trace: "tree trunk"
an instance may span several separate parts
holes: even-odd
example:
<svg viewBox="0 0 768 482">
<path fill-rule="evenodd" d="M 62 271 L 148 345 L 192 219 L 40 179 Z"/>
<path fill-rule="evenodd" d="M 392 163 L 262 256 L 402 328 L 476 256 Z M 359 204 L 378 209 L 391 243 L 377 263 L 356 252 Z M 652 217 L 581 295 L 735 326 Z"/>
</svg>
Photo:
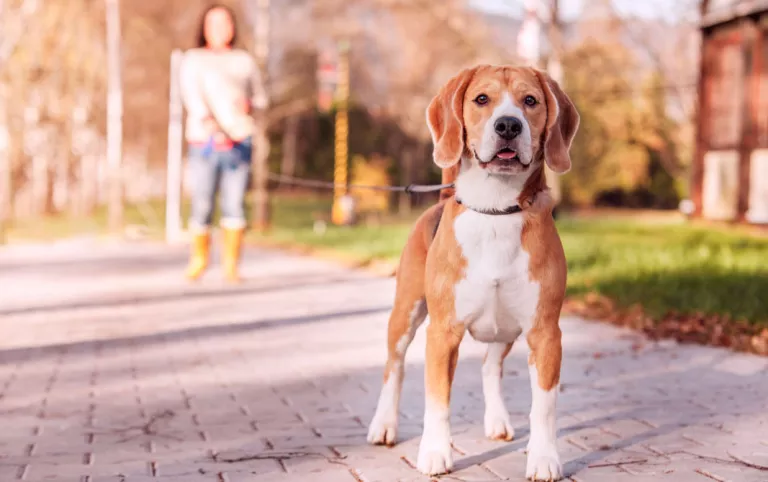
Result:
<svg viewBox="0 0 768 482">
<path fill-rule="evenodd" d="M 57 170 L 51 161 L 51 157 L 47 157 L 48 163 L 46 173 L 45 193 L 43 209 L 43 213 L 45 216 L 55 214 L 57 211 L 55 200 L 55 195 L 58 176 Z"/>
<path fill-rule="evenodd" d="M 270 149 L 268 136 L 266 130 L 266 118 L 261 118 L 257 124 L 254 135 L 254 170 L 253 174 L 254 192 L 253 226 L 256 231 L 265 231 L 269 225 L 268 168 L 268 160 Z M 268 73 L 270 14 L 270 0 L 257 0 L 256 5 L 255 47 L 256 61 L 262 75 L 262 82 L 266 78 Z"/>
<path fill-rule="evenodd" d="M 97 156 L 90 152 L 83 155 L 80 160 L 80 195 L 81 213 L 85 215 L 92 215 L 95 211 L 98 204 L 99 181 L 98 178 L 98 160 Z"/>
<path fill-rule="evenodd" d="M 281 174 L 288 176 L 294 176 L 297 162 L 298 135 L 300 115 L 290 115 L 286 120 L 283 137 L 281 170 Z"/>
<path fill-rule="evenodd" d="M 36 154 L 32 159 L 32 198 L 33 214 L 37 216 L 47 214 L 48 197 L 50 173 L 48 158 L 46 155 Z"/>
<path fill-rule="evenodd" d="M 61 142 L 61 151 L 58 175 L 59 185 L 57 188 L 61 193 L 60 197 L 61 201 L 57 208 L 58 211 L 70 211 L 73 207 L 73 193 L 75 189 L 76 178 L 74 172 L 75 156 L 73 149 L 73 131 L 74 127 L 73 123 L 70 119 L 63 130 L 63 138 Z"/>
</svg>

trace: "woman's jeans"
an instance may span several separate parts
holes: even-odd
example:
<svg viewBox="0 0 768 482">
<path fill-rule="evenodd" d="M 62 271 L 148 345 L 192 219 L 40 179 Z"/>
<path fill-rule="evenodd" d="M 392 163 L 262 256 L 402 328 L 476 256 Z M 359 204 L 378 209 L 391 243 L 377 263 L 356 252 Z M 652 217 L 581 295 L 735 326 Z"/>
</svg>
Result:
<svg viewBox="0 0 768 482">
<path fill-rule="evenodd" d="M 217 150 L 208 146 L 193 145 L 189 147 L 189 163 L 192 197 L 190 228 L 191 232 L 204 232 L 208 230 L 212 221 L 216 192 L 220 190 L 221 226 L 225 228 L 234 229 L 244 228 L 246 224 L 244 201 L 250 178 L 251 168 L 251 137 L 237 143 L 229 150 Z"/>
</svg>

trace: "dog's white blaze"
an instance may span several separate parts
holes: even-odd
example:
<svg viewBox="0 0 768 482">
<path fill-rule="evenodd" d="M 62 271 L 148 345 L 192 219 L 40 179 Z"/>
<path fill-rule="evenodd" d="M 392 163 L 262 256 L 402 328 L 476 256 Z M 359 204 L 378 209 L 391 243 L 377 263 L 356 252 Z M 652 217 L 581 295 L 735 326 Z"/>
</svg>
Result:
<svg viewBox="0 0 768 482">
<path fill-rule="evenodd" d="M 490 209 L 503 209 L 516 204 L 526 181 L 530 175 L 530 171 L 519 175 L 503 176 L 491 176 L 488 172 L 471 160 L 462 160 L 462 170 L 456 181 L 456 189 L 457 197 L 467 204 L 475 208 Z"/>
<path fill-rule="evenodd" d="M 522 213 L 502 216 L 485 215 L 468 210 L 458 216 L 454 223 L 455 235 L 467 263 L 465 277 L 455 285 L 455 299 L 456 321 L 465 323 L 470 334 L 479 341 L 512 343 L 522 332 L 529 329 L 534 319 L 539 295 L 539 283 L 530 279 L 529 270 L 529 254 L 522 249 L 521 238 L 524 217 Z"/>
<path fill-rule="evenodd" d="M 548 391 L 543 390 L 538 383 L 538 373 L 535 365 L 529 365 L 529 370 L 532 395 L 532 402 L 530 416 L 530 438 L 528 444 L 528 449 L 526 477 L 536 480 L 559 480 L 562 476 L 562 470 L 556 446 L 556 403 L 559 384 Z"/>
<path fill-rule="evenodd" d="M 482 366 L 482 377 L 485 406 L 484 424 L 486 437 L 511 439 L 514 434 L 508 413 L 505 407 L 501 391 L 501 383 L 503 363 L 503 357 L 507 343 L 494 343 L 489 345 L 486 357 Z"/>
<path fill-rule="evenodd" d="M 417 467 L 421 472 L 430 475 L 436 475 L 450 471 L 453 465 L 451 446 L 449 408 L 427 397 L 424 418 L 424 427 L 419 449 Z"/>
<path fill-rule="evenodd" d="M 467 204 L 475 208 L 488 209 L 504 209 L 516 203 L 532 170 L 516 175 L 490 175 L 488 171 L 480 166 L 475 158 L 471 157 L 461 159 L 462 164 L 460 173 L 455 181 L 457 197 Z M 498 136 L 494 129 L 494 122 L 500 117 L 512 115 L 519 118 L 523 124 L 523 133 L 516 139 L 518 154 L 523 162 L 528 163 L 532 158 L 532 147 L 530 127 L 521 109 L 514 103 L 509 94 L 505 93 L 501 103 L 497 106 L 484 127 L 483 135 L 479 146 L 472 146 L 480 159 L 488 161 L 497 153 L 498 145 Z"/>
<path fill-rule="evenodd" d="M 505 92 L 500 103 L 496 107 L 484 126 L 480 145 L 475 147 L 478 156 L 481 160 L 486 162 L 492 159 L 497 152 L 497 148 L 498 135 L 495 131 L 494 125 L 497 119 L 507 116 L 512 116 L 517 118 L 522 122 L 523 130 L 516 140 L 518 154 L 521 160 L 525 164 L 531 163 L 532 157 L 532 145 L 531 130 L 523 111 L 514 101 L 509 94 Z"/>
</svg>

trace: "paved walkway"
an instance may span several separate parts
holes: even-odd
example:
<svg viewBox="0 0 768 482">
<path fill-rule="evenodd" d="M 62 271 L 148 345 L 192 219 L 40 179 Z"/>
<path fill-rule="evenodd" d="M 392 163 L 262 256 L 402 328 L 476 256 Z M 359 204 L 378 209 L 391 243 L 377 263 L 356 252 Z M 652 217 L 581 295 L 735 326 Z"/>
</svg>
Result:
<svg viewBox="0 0 768 482">
<path fill-rule="evenodd" d="M 384 482 L 429 480 L 414 469 L 423 405 L 423 330 L 408 355 L 399 445 L 391 449 L 367 446 L 364 439 L 380 388 L 387 314 L 393 295 L 393 281 L 343 269 L 327 263 L 270 252 L 249 251 L 244 272 L 251 280 L 236 289 L 221 286 L 217 268 L 196 287 L 179 281 L 185 254 L 182 249 L 145 245 L 110 247 L 78 243 L 51 247 L 11 248 L 0 252 L 0 481 L 59 481 L 273 481 Z M 768 481 L 768 360 L 717 349 L 651 343 L 631 332 L 568 318 L 563 320 L 565 357 L 559 411 L 559 445 L 567 476 L 574 481 Z M 505 368 L 504 390 L 518 438 L 507 444 L 483 439 L 480 363 L 484 347 L 467 338 L 462 348 L 452 408 L 456 471 L 442 480 L 461 481 L 523 480 L 530 394 L 523 342 L 514 348 Z"/>
</svg>

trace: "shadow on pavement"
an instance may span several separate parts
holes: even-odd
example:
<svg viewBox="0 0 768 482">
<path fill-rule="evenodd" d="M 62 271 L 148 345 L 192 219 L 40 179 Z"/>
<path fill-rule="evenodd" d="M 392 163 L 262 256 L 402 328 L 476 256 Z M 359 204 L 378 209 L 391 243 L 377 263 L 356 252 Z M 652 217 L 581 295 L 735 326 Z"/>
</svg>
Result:
<svg viewBox="0 0 768 482">
<path fill-rule="evenodd" d="M 180 343 L 200 338 L 210 340 L 215 338 L 245 334 L 278 328 L 285 328 L 333 320 L 344 319 L 389 312 L 390 306 L 377 307 L 337 312 L 319 313 L 310 315 L 279 318 L 266 318 L 253 321 L 227 324 L 216 324 L 190 327 L 178 330 L 159 332 L 145 335 L 111 338 L 14 349 L 0 350 L 0 365 L 20 362 L 29 363 L 42 358 L 62 355 L 93 354 L 95 350 L 111 352 L 115 350 L 142 348 L 155 344 Z"/>
<path fill-rule="evenodd" d="M 387 312 L 386 306 L 359 310 L 263 320 L 238 325 L 206 326 L 174 332 L 48 347 L 41 352 L 58 355 L 58 360 L 38 358 L 41 349 L 6 351 L 0 354 L 6 379 L 0 405 L 7 427 L 0 436 L 4 467 L 27 467 L 31 478 L 45 478 L 51 460 L 60 460 L 68 474 L 142 476 L 153 474 L 215 481 L 225 477 L 264 481 L 304 481 L 323 475 L 330 480 L 429 480 L 414 471 L 423 407 L 423 363 L 409 363 L 403 392 L 399 443 L 393 449 L 367 446 L 365 436 L 378 396 L 384 351 L 383 328 L 379 325 L 360 331 L 361 317 Z M 615 340 L 598 341 L 588 346 L 566 346 L 559 414 L 559 447 L 567 475 L 582 480 L 633 480 L 637 473 L 658 480 L 688 480 L 695 467 L 717 475 L 739 470 L 743 481 L 759 480 L 766 472 L 735 462 L 722 447 L 744 454 L 744 440 L 756 445 L 755 435 L 766 426 L 765 401 L 768 397 L 765 368 L 755 370 L 754 358 L 719 350 L 651 345 L 639 351 Z M 505 368 L 504 394 L 518 436 L 511 444 L 484 440 L 480 355 L 474 352 L 460 360 L 453 391 L 452 414 L 457 469 L 447 480 L 523 480 L 530 392 L 523 350 L 515 349 Z M 65 363 L 80 350 L 94 354 L 88 363 Z M 293 339 L 286 333 L 270 337 L 271 328 L 296 326 Z M 35 374 L 25 378 L 23 367 L 13 372 L 13 363 L 35 365 Z M 376 354 L 361 340 L 376 336 Z M 81 464 L 94 453 L 99 453 L 91 464 Z M 590 356 L 593 350 L 603 353 L 599 358 Z"/>
<path fill-rule="evenodd" d="M 179 290 L 168 292 L 144 292 L 134 295 L 112 294 L 72 301 L 57 302 L 50 304 L 28 306 L 24 305 L 10 308 L 0 308 L 0 316 L 6 316 L 36 314 L 50 312 L 61 312 L 71 310 L 114 308 L 125 306 L 182 301 L 189 299 L 222 298 L 243 296 L 298 289 L 318 285 L 329 285 L 351 283 L 361 283 L 360 279 L 342 276 L 332 277 L 321 275 L 316 277 L 298 276 L 281 276 L 278 284 L 264 284 L 257 280 L 245 280 L 240 286 L 227 286 L 222 284 L 219 288 L 211 288 L 193 284 L 188 285 Z"/>
</svg>

